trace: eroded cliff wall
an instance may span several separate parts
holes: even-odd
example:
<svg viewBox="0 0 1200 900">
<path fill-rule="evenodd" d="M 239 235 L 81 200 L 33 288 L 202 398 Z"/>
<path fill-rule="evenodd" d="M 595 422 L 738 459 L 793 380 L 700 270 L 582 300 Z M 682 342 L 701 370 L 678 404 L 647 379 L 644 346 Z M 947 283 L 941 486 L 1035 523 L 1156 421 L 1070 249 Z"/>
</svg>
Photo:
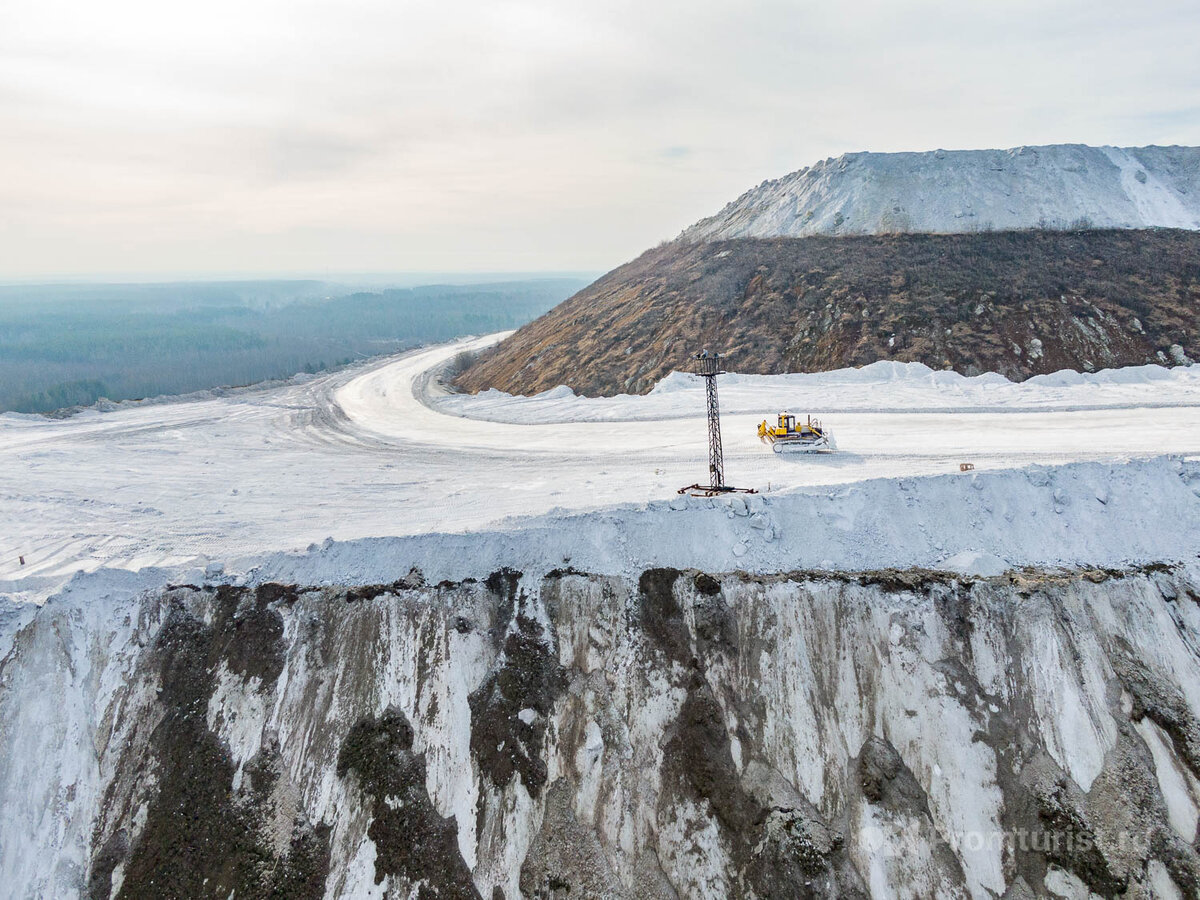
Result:
<svg viewBox="0 0 1200 900">
<path fill-rule="evenodd" d="M 426 585 L 420 575 L 375 587 L 191 585 L 145 593 L 111 584 L 103 596 L 67 591 L 21 625 L 0 667 L 0 864 L 10 896 L 165 897 L 988 897 L 1072 896 L 1195 897 L 1200 888 L 1197 822 L 1200 789 L 1200 587 L 1194 570 L 1155 567 L 1116 571 L 1035 571 L 977 580 L 924 571 L 758 575 L 651 569 L 635 580 L 559 571 L 535 580 L 507 570 L 473 581 Z"/>
</svg>

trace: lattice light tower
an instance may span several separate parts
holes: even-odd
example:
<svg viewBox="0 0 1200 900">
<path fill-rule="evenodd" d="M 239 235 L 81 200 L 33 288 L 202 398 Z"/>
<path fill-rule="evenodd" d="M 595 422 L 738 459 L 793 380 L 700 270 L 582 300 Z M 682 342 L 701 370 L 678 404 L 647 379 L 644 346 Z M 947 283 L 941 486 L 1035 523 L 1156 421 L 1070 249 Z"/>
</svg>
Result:
<svg viewBox="0 0 1200 900">
<path fill-rule="evenodd" d="M 694 357 L 698 362 L 698 373 L 705 381 L 710 482 L 707 486 L 696 484 L 680 489 L 679 493 L 694 491 L 710 496 L 718 493 L 737 492 L 756 493 L 753 489 L 736 488 L 725 484 L 722 440 L 720 426 L 720 416 L 716 380 L 716 376 L 724 373 L 720 366 L 721 362 L 721 355 L 703 350 Z"/>
<path fill-rule="evenodd" d="M 724 488 L 724 467 L 718 395 L 715 377 L 723 373 L 720 367 L 720 354 L 709 354 L 706 349 L 695 356 L 698 361 L 698 373 L 705 381 L 707 416 L 710 486 L 715 491 Z"/>
</svg>

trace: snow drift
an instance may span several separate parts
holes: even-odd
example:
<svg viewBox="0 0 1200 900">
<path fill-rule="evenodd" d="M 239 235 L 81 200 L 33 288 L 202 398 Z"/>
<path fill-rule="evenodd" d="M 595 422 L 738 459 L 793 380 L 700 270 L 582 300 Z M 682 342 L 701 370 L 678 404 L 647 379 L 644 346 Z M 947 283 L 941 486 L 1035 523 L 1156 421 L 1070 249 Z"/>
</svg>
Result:
<svg viewBox="0 0 1200 900">
<path fill-rule="evenodd" d="M 1125 407 L 1153 408 L 1195 406 L 1200 399 L 1200 367 L 1145 365 L 1083 373 L 1067 370 L 1014 382 L 995 372 L 966 376 L 951 370 L 935 370 L 921 363 L 881 360 L 864 366 L 823 372 L 768 375 L 728 373 L 718 383 L 723 414 L 760 414 L 774 410 L 816 410 L 822 413 L 909 411 L 940 412 L 1040 412 L 1090 410 Z M 475 394 L 451 393 L 431 394 L 427 402 L 440 412 L 487 421 L 527 424 L 584 422 L 653 421 L 686 416 L 703 407 L 701 380 L 692 373 L 674 370 L 644 395 L 619 394 L 612 397 L 581 397 L 564 385 L 530 396 L 514 395 L 493 389 Z"/>
</svg>

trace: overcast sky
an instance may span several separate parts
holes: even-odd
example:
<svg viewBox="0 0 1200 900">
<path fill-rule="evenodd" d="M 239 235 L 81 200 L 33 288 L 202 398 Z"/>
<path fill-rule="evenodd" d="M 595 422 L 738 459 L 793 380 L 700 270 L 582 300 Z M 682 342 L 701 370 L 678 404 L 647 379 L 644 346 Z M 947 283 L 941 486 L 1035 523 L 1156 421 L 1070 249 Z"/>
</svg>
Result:
<svg viewBox="0 0 1200 900">
<path fill-rule="evenodd" d="M 0 277 L 202 275 L 474 270 L 604 270 L 635 256 L 763 180 L 843 152 L 1000 147 L 1056 142 L 1200 144 L 1200 4 L 1193 0 L 1054 2 L 1047 0 L 736 2 L 732 0 L 551 2 L 358 0 L 1 0 L 0 22 Z"/>
</svg>

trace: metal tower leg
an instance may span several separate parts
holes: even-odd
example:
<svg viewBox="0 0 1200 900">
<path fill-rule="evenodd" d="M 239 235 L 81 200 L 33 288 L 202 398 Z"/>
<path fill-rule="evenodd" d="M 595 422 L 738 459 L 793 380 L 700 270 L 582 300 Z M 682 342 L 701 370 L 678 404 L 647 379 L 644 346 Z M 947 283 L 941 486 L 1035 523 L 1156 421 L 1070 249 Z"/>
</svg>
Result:
<svg viewBox="0 0 1200 900">
<path fill-rule="evenodd" d="M 706 389 L 710 481 L 710 485 L 713 489 L 724 487 L 724 474 L 722 441 L 720 427 L 720 419 L 717 389 L 715 381 L 715 375 L 705 375 Z"/>
</svg>

